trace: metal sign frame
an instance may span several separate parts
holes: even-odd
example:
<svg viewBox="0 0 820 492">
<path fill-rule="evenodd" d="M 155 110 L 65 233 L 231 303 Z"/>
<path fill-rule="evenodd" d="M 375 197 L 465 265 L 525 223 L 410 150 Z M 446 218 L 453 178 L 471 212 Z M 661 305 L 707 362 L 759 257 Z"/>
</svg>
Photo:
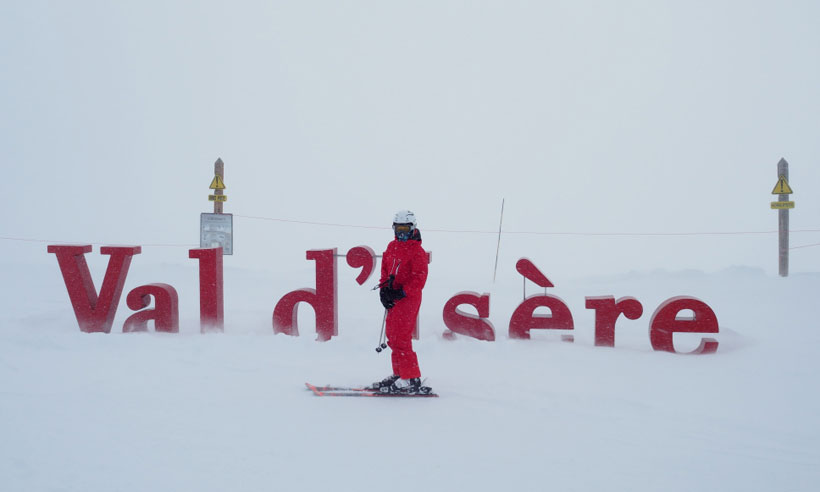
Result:
<svg viewBox="0 0 820 492">
<path fill-rule="evenodd" d="M 201 213 L 200 220 L 200 248 L 223 247 L 223 255 L 232 255 L 233 251 L 233 218 L 232 214 L 209 213 Z"/>
</svg>

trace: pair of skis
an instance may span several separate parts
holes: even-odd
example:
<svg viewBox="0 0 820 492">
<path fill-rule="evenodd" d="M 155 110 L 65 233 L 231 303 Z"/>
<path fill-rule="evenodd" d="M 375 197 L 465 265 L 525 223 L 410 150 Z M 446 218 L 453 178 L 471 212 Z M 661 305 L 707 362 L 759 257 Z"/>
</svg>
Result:
<svg viewBox="0 0 820 492">
<path fill-rule="evenodd" d="M 354 387 L 332 386 L 320 386 L 305 382 L 305 386 L 312 391 L 315 396 L 358 397 L 390 397 L 407 398 L 430 397 L 439 397 L 431 389 L 429 393 L 416 393 L 412 394 L 400 393 L 386 393 L 370 388 Z"/>
</svg>

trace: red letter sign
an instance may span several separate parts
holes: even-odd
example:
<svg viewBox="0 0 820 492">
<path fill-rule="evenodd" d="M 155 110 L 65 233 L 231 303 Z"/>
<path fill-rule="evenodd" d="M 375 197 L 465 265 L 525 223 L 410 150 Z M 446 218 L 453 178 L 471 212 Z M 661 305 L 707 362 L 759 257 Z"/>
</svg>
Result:
<svg viewBox="0 0 820 492">
<path fill-rule="evenodd" d="M 49 245 L 47 251 L 56 255 L 80 329 L 85 333 L 98 332 L 109 333 L 114 319 L 131 261 L 132 256 L 141 252 L 141 246 L 110 247 L 101 247 L 101 254 L 111 255 L 101 289 L 98 296 L 85 259 L 84 254 L 92 251 L 92 245 L 73 246 Z"/>
<path fill-rule="evenodd" d="M 516 270 L 526 278 L 540 286 L 545 288 L 550 287 L 554 287 L 554 285 L 532 262 L 532 261 L 526 258 L 520 258 L 516 264 Z"/>
<path fill-rule="evenodd" d="M 363 285 L 372 274 L 375 264 L 375 253 L 372 248 L 365 246 L 357 246 L 349 250 L 346 256 L 347 263 L 350 267 L 357 268 L 362 268 L 362 270 L 355 280 L 359 285 Z"/>
<path fill-rule="evenodd" d="M 273 316 L 273 325 L 274 333 L 282 333 L 293 336 L 298 336 L 297 306 L 299 302 L 306 302 L 312 306 L 316 314 L 316 322 L 317 340 L 326 341 L 338 334 L 337 305 L 337 281 L 335 256 L 336 248 L 329 250 L 309 250 L 306 254 L 307 260 L 316 260 L 316 289 L 304 288 L 286 294 L 275 306 Z"/>
<path fill-rule="evenodd" d="M 128 294 L 126 301 L 129 308 L 133 310 L 140 310 L 149 306 L 151 295 L 155 300 L 154 309 L 145 310 L 132 315 L 124 322 L 123 332 L 142 332 L 147 331 L 147 322 L 153 320 L 155 324 L 155 330 L 159 332 L 178 333 L 179 328 L 178 296 L 175 289 L 167 284 L 157 283 L 137 287 Z"/>
<path fill-rule="evenodd" d="M 559 297 L 544 294 L 530 296 L 521 303 L 512 315 L 509 326 L 509 334 L 510 338 L 530 339 L 530 329 L 548 329 L 573 330 L 574 326 L 572 317 L 568 307 Z M 555 286 L 528 258 L 520 258 L 516 264 L 516 270 L 526 278 L 544 288 Z M 534 311 L 539 307 L 546 307 L 550 309 L 551 315 L 535 315 Z M 561 338 L 567 341 L 572 341 L 572 335 L 566 335 Z"/>
<path fill-rule="evenodd" d="M 600 297 L 586 297 L 586 309 L 595 309 L 595 345 L 614 347 L 615 331 L 615 325 L 619 316 L 623 314 L 629 319 L 634 320 L 639 318 L 643 312 L 643 306 L 638 300 L 632 297 L 622 297 L 616 301 L 614 296 L 604 296 Z"/>
<path fill-rule="evenodd" d="M 488 319 L 490 312 L 490 294 L 480 295 L 474 292 L 460 292 L 451 298 L 445 305 L 443 311 L 443 319 L 445 324 L 451 331 L 444 334 L 445 338 L 452 338 L 452 334 L 456 333 L 481 340 L 490 341 L 495 341 L 494 327 Z M 457 307 L 463 304 L 468 304 L 476 308 L 478 315 L 469 314 L 462 311 Z"/>
<path fill-rule="evenodd" d="M 695 298 L 682 296 L 669 299 L 660 305 L 654 313 L 650 322 L 649 336 L 653 349 L 660 351 L 676 352 L 673 343 L 673 336 L 674 332 L 699 333 L 719 333 L 719 328 L 716 316 L 712 309 L 705 303 Z M 718 341 L 712 338 L 703 338 L 698 348 L 690 353 L 697 354 L 705 354 L 717 352 Z M 695 316 L 688 318 L 678 318 L 677 315 L 683 310 L 691 310 Z"/>
<path fill-rule="evenodd" d="M 570 330 L 574 329 L 573 319 L 569 309 L 563 301 L 557 296 L 540 294 L 531 296 L 521 303 L 512 315 L 509 326 L 509 334 L 510 338 L 530 339 L 530 329 L 547 329 Z M 548 315 L 535 315 L 534 311 L 539 307 L 548 307 L 552 312 Z"/>
<path fill-rule="evenodd" d="M 223 256 L 222 247 L 217 248 L 189 249 L 189 258 L 199 259 L 200 297 L 200 311 L 201 333 L 212 331 L 224 331 L 223 267 Z"/>
</svg>

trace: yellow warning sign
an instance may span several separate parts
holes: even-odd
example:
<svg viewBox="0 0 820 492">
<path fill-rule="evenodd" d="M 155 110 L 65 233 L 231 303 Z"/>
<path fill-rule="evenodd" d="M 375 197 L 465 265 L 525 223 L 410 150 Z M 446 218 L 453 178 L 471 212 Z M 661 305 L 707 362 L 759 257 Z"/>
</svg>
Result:
<svg viewBox="0 0 820 492">
<path fill-rule="evenodd" d="M 771 208 L 774 209 L 791 209 L 795 208 L 795 202 L 793 201 L 780 201 L 776 202 L 771 202 Z"/>
<path fill-rule="evenodd" d="M 210 185 L 209 189 L 222 190 L 226 188 L 222 178 L 218 175 L 216 175 L 213 179 Z"/>
<path fill-rule="evenodd" d="M 792 194 L 793 192 L 789 185 L 785 176 L 784 175 L 780 175 L 778 182 L 771 193 L 777 195 L 782 194 Z"/>
<path fill-rule="evenodd" d="M 226 202 L 227 200 L 227 195 L 209 195 L 209 201 L 222 202 Z"/>
</svg>

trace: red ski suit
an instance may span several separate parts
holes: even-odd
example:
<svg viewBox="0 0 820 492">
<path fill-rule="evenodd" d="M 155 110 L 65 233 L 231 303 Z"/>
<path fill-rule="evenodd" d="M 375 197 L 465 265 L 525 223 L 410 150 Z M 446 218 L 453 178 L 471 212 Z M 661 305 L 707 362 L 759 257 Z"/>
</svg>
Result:
<svg viewBox="0 0 820 492">
<path fill-rule="evenodd" d="M 422 298 L 422 291 L 428 275 L 428 259 L 426 251 L 422 248 L 420 234 L 415 230 L 412 237 L 406 241 L 393 240 L 388 245 L 382 257 L 382 263 L 380 283 L 385 283 L 391 275 L 395 275 L 394 288 L 403 290 L 407 296 L 395 302 L 394 307 L 388 310 L 386 321 L 386 334 L 391 351 L 393 373 L 404 379 L 421 377 L 417 357 L 412 347 L 412 337 Z"/>
</svg>

